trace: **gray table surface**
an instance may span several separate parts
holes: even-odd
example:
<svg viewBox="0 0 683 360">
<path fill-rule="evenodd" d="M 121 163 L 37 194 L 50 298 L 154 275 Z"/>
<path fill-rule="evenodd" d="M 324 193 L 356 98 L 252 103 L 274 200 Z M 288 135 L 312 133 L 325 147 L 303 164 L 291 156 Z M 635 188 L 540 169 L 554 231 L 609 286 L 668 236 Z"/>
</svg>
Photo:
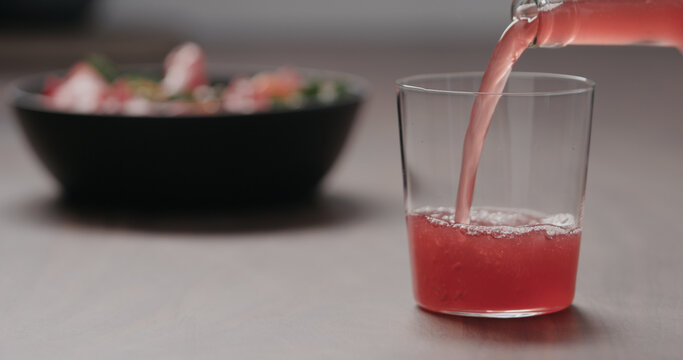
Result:
<svg viewBox="0 0 683 360">
<path fill-rule="evenodd" d="M 576 299 L 572 308 L 558 314 L 522 320 L 489 320 L 439 316 L 419 310 L 412 300 L 407 243 L 402 212 L 402 190 L 393 80 L 404 75 L 425 72 L 482 70 L 491 48 L 470 49 L 453 47 L 397 48 L 346 47 L 210 49 L 211 60 L 221 62 L 287 63 L 349 71 L 369 78 L 374 90 L 340 159 L 326 180 L 320 200 L 312 206 L 285 212 L 271 209 L 259 214 L 195 213 L 81 212 L 61 205 L 56 186 L 29 151 L 6 107 L 0 108 L 0 359 L 403 359 L 589 359 L 680 359 L 683 352 L 683 190 L 683 56 L 673 49 L 641 48 L 583 48 L 530 51 L 516 69 L 570 73 L 590 77 L 598 82 L 583 237 Z M 0 70 L 0 87 L 13 77 L 38 69 L 6 66 Z M 45 68 L 57 66 L 46 59 Z"/>
</svg>

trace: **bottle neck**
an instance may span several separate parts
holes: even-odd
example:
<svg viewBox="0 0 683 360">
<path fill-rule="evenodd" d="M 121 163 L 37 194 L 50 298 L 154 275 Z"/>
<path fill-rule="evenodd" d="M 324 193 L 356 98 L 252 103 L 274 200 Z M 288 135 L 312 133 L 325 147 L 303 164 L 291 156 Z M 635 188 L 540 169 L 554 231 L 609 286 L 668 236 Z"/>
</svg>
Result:
<svg viewBox="0 0 683 360">
<path fill-rule="evenodd" d="M 575 38 L 578 21 L 576 14 L 576 0 L 514 0 L 512 4 L 512 8 L 511 12 L 513 21 L 534 21 L 538 22 L 537 33 L 530 47 L 554 48 L 568 46 Z"/>
<path fill-rule="evenodd" d="M 639 44 L 678 47 L 683 53 L 683 0 L 627 0 L 615 1 L 593 0 L 514 0 L 512 4 L 512 19 L 518 21 L 537 21 L 537 35 L 531 47 L 561 47 L 569 45 L 624 45 Z"/>
</svg>

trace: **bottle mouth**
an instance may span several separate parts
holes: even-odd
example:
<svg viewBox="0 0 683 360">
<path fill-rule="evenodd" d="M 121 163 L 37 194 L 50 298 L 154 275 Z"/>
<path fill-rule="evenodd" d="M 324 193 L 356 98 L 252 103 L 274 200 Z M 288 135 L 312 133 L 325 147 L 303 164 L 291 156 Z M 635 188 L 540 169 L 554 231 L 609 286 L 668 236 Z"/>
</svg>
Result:
<svg viewBox="0 0 683 360">
<path fill-rule="evenodd" d="M 540 21 L 539 17 L 543 17 L 543 13 L 554 11 L 552 10 L 563 5 L 572 3 L 576 6 L 575 0 L 513 0 L 511 10 L 511 18 L 513 22 L 520 21 L 525 21 L 529 22 L 534 21 Z M 546 48 L 553 48 L 567 46 L 568 41 L 549 42 L 545 41 L 540 45 L 536 36 L 529 46 L 531 48 L 541 47 Z M 552 26 L 545 25 L 551 30 Z M 548 22 L 552 25 L 552 20 Z"/>
<path fill-rule="evenodd" d="M 518 21 L 523 20 L 530 21 L 534 19 L 538 16 L 539 10 L 539 5 L 537 0 L 513 0 L 511 8 L 511 20 L 516 20 Z"/>
<path fill-rule="evenodd" d="M 513 0 L 511 8 L 511 19 L 513 23 L 519 21 L 525 21 L 529 22 L 534 21 L 538 17 L 539 11 L 539 1 L 543 2 L 546 0 Z M 534 39 L 529 46 L 530 48 L 537 47 L 537 39 L 535 36 Z"/>
</svg>

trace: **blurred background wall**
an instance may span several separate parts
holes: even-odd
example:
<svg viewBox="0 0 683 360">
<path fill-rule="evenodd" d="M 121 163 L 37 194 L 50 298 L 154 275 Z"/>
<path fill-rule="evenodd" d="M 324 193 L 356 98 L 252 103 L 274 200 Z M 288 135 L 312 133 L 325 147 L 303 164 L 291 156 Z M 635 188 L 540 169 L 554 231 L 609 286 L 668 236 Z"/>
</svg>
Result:
<svg viewBox="0 0 683 360">
<path fill-rule="evenodd" d="M 509 18 L 510 1 L 506 0 L 193 0 L 100 0 L 95 7 L 93 22 L 96 28 L 105 31 L 136 28 L 154 31 L 173 31 L 201 41 L 233 43 L 269 43 L 273 42 L 296 43 L 318 43 L 331 41 L 353 43 L 433 43 L 446 42 L 467 43 L 484 41 L 495 42 Z"/>
<path fill-rule="evenodd" d="M 0 32 L 14 31 L 37 32 L 47 27 L 53 31 L 57 23 L 84 25 L 79 28 L 93 34 L 113 34 L 138 31 L 155 34 L 165 34 L 207 42 L 230 44 L 263 44 L 278 43 L 301 44 L 319 43 L 388 44 L 463 43 L 494 42 L 508 21 L 510 4 L 509 0 L 192 0 L 0 0 Z"/>
<path fill-rule="evenodd" d="M 158 61 L 177 43 L 189 40 L 199 43 L 212 53 L 220 51 L 238 53 L 240 48 L 287 48 L 291 47 L 336 49 L 347 46 L 374 49 L 401 47 L 450 49 L 480 48 L 490 50 L 509 21 L 510 0 L 142 0 L 0 0 L 0 66 L 15 68 L 65 67 L 88 52 L 105 52 L 121 62 L 143 62 Z"/>
</svg>

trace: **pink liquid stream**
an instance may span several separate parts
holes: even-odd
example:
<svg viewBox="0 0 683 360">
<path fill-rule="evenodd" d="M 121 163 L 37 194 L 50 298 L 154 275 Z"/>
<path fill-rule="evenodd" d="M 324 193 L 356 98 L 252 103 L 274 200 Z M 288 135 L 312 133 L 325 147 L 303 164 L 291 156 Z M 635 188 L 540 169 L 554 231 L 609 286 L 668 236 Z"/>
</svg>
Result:
<svg viewBox="0 0 683 360">
<path fill-rule="evenodd" d="M 533 20 L 515 20 L 506 30 L 494 50 L 480 86 L 480 93 L 475 99 L 464 141 L 462 161 L 455 213 L 455 223 L 469 224 L 476 175 L 484 143 L 491 121 L 494 112 L 502 91 L 512 70 L 514 64 L 524 51 L 534 39 L 537 33 L 538 21 Z"/>
</svg>

